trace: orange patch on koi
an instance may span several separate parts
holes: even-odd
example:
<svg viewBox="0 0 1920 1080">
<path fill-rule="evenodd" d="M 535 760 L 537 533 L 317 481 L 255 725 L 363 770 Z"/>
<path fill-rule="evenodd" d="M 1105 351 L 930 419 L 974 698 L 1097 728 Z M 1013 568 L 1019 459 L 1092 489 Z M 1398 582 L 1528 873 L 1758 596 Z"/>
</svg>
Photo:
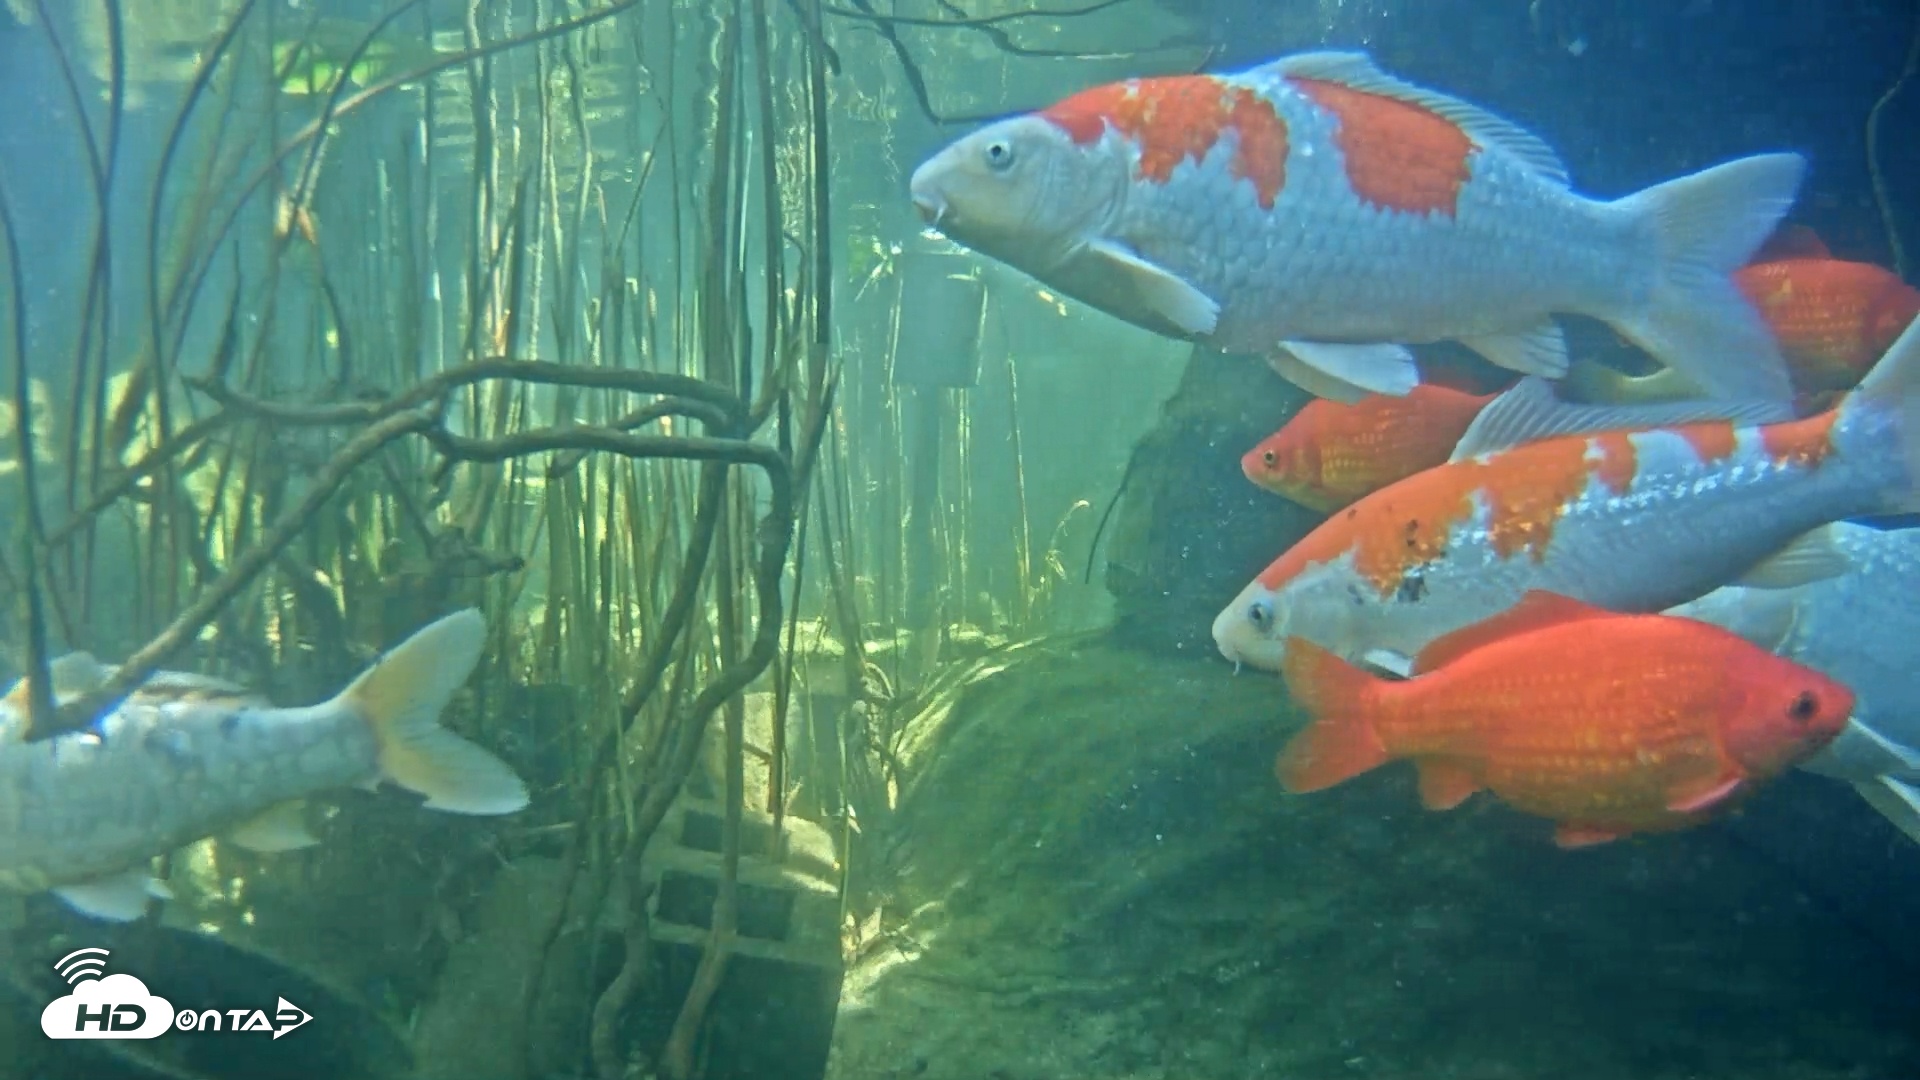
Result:
<svg viewBox="0 0 1920 1080">
<path fill-rule="evenodd" d="M 1287 128 L 1270 103 L 1252 91 L 1205 76 L 1174 76 L 1125 81 L 1092 88 L 1067 98 L 1040 112 L 1082 146 L 1098 140 L 1109 125 L 1121 135 L 1134 140 L 1140 148 L 1139 178 L 1165 184 L 1181 160 L 1203 160 L 1228 129 L 1238 136 L 1230 172 L 1254 185 L 1261 208 L 1270 210 L 1285 182 L 1285 164 L 1289 146 Z"/>
<path fill-rule="evenodd" d="M 1439 212 L 1451 218 L 1456 212 L 1459 192 L 1470 176 L 1466 161 L 1478 147 L 1457 124 L 1421 105 L 1319 79 L 1298 78 L 1290 80 L 1300 91 L 1339 122 L 1333 139 L 1342 152 L 1347 179 L 1356 196 L 1378 207 L 1416 213 Z"/>
<path fill-rule="evenodd" d="M 1817 469 L 1833 451 L 1833 427 L 1839 415 L 1838 410 L 1831 410 L 1799 420 L 1766 426 L 1760 429 L 1762 442 L 1768 456 L 1778 465 Z"/>
<path fill-rule="evenodd" d="M 1695 452 L 1704 466 L 1732 457 L 1738 447 L 1736 430 L 1732 422 L 1700 422 L 1673 429 Z"/>
<path fill-rule="evenodd" d="M 1258 580 L 1267 588 L 1277 588 L 1311 565 L 1331 562 L 1351 551 L 1355 570 L 1385 597 L 1398 589 L 1410 571 L 1444 557 L 1453 529 L 1476 516 L 1478 495 L 1487 502 L 1487 529 L 1491 547 L 1504 559 L 1524 552 L 1543 561 L 1557 524 L 1593 480 L 1615 495 L 1627 492 L 1635 476 L 1638 456 L 1627 432 L 1606 432 L 1541 440 L 1514 452 L 1450 462 L 1375 493 L 1345 511 L 1346 529 L 1316 529 L 1272 565 Z"/>
</svg>

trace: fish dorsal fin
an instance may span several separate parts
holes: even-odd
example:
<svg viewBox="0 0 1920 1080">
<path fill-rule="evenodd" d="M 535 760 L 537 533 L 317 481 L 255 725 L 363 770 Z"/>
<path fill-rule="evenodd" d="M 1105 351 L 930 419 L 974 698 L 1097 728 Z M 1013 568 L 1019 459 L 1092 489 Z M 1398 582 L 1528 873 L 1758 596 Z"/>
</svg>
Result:
<svg viewBox="0 0 1920 1080">
<path fill-rule="evenodd" d="M 1453 123 L 1477 143 L 1512 156 L 1544 179 L 1563 187 L 1569 184 L 1567 169 L 1557 153 L 1541 139 L 1517 125 L 1463 100 L 1401 80 L 1380 70 L 1365 53 L 1350 51 L 1311 51 L 1280 58 L 1256 70 L 1267 74 L 1337 83 L 1359 91 L 1388 97 L 1425 108 Z"/>
<path fill-rule="evenodd" d="M 1536 589 L 1527 591 L 1517 603 L 1503 612 L 1436 638 L 1423 649 L 1415 660 L 1412 673 L 1416 675 L 1431 672 L 1493 642 L 1520 634 L 1570 622 L 1611 617 L 1616 613 L 1584 603 L 1561 594 Z"/>
<path fill-rule="evenodd" d="M 1794 420 L 1792 404 L 1758 399 L 1673 401 L 1625 405 L 1589 405 L 1562 401 L 1547 380 L 1526 376 L 1482 410 L 1465 432 L 1448 460 L 1456 461 L 1552 437 L 1616 430 L 1641 430 L 1710 421 L 1729 421 L 1746 426 Z"/>
</svg>

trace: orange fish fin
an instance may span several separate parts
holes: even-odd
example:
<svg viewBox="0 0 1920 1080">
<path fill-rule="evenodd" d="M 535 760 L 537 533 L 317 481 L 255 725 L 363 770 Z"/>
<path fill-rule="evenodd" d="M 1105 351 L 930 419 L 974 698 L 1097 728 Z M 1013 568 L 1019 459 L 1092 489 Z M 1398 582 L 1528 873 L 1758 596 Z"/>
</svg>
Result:
<svg viewBox="0 0 1920 1080">
<path fill-rule="evenodd" d="M 1460 805 L 1484 786 L 1467 766 L 1457 761 L 1436 758 L 1422 759 L 1417 763 L 1420 795 L 1423 804 L 1428 810 L 1441 811 L 1450 810 Z"/>
<path fill-rule="evenodd" d="M 1697 813 L 1709 810 L 1725 802 L 1739 791 L 1745 781 L 1744 777 L 1736 775 L 1715 781 L 1710 786 L 1702 788 L 1697 785 L 1684 786 L 1670 794 L 1667 807 L 1677 813 Z"/>
<path fill-rule="evenodd" d="M 1807 226 L 1790 223 L 1781 223 L 1751 258 L 1749 265 L 1798 258 L 1832 258 L 1831 251 L 1816 231 Z"/>
<path fill-rule="evenodd" d="M 1370 720 L 1376 679 L 1327 650 L 1297 637 L 1288 639 L 1282 671 L 1290 692 L 1317 719 L 1291 739 L 1276 761 L 1276 775 L 1287 790 L 1298 793 L 1328 788 L 1386 763 L 1390 759 Z"/>
<path fill-rule="evenodd" d="M 1530 631 L 1564 623 L 1612 616 L 1616 613 L 1581 602 L 1560 594 L 1537 589 L 1527 591 L 1517 603 L 1503 612 L 1436 638 L 1419 653 L 1413 669 L 1414 675 L 1433 671 L 1495 641 Z"/>
<path fill-rule="evenodd" d="M 1562 849 L 1569 850 L 1600 845 L 1619 839 L 1627 834 L 1623 832 L 1598 827 L 1568 822 L 1564 822 L 1557 825 L 1554 837 L 1555 845 Z"/>
</svg>

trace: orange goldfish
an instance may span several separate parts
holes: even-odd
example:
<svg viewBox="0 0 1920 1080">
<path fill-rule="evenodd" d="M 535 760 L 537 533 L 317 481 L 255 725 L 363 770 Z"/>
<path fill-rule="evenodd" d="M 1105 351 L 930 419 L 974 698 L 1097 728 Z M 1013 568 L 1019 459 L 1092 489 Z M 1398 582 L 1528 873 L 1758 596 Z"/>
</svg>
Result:
<svg viewBox="0 0 1920 1080">
<path fill-rule="evenodd" d="M 1321 397 L 1308 403 L 1289 422 L 1242 457 L 1241 466 L 1247 478 L 1259 486 L 1324 514 L 1333 512 L 1386 485 L 1445 462 L 1470 424 L 1495 395 L 1474 395 L 1443 386 L 1424 384 L 1414 387 L 1406 396 L 1368 395 L 1350 405 Z"/>
<path fill-rule="evenodd" d="M 1633 833 L 1673 831 L 1696 824 L 1750 796 L 1758 786 L 1827 746 L 1846 726 L 1855 699 L 1848 687 L 1709 624 L 1674 616 L 1617 614 L 1537 589 L 1506 613 L 1436 640 L 1421 654 L 1410 680 L 1380 680 L 1304 639 L 1290 642 L 1283 671 L 1289 688 L 1318 719 L 1289 743 L 1277 762 L 1277 774 L 1288 791 L 1324 789 L 1396 759 L 1416 762 L 1423 805 L 1435 810 L 1451 809 L 1484 788 L 1515 808 L 1557 822 L 1556 843 L 1564 849 L 1602 843 Z"/>
<path fill-rule="evenodd" d="M 1872 264 L 1817 257 L 1788 259 L 1751 265 L 1733 273 L 1734 283 L 1759 311 L 1781 345 L 1795 388 L 1804 394 L 1852 388 L 1920 311 L 1920 293 L 1890 271 Z"/>
</svg>

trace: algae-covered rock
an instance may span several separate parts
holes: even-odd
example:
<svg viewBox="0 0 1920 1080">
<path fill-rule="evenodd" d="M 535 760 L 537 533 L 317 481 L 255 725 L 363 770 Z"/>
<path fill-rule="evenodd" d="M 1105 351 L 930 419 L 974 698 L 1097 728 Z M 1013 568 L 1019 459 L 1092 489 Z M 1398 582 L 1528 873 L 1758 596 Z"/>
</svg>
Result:
<svg viewBox="0 0 1920 1080">
<path fill-rule="evenodd" d="M 889 829 L 879 917 L 848 976 L 830 1075 L 838 1080 L 904 1077 L 1028 1080 L 1319 1078 L 1635 1080 L 1904 1077 L 1920 1074 L 1920 995 L 1884 949 L 1814 903 L 1771 862 L 1718 827 L 1567 853 L 1552 846 L 1549 825 L 1479 797 L 1450 814 L 1423 812 L 1405 766 L 1390 767 L 1319 794 L 1287 796 L 1272 775 L 1272 757 L 1299 720 L 1274 678 L 1085 639 L 1004 650 L 968 671 L 966 685 L 915 719 L 899 745 L 905 777 Z"/>
<path fill-rule="evenodd" d="M 1316 524 L 1320 516 L 1254 485 L 1242 473 L 1239 462 L 1244 453 L 1284 424 L 1309 398 L 1257 358 L 1194 348 L 1176 392 L 1164 405 L 1161 421 L 1136 445 L 1108 544 L 1105 583 L 1115 599 L 1115 629 L 1127 639 L 1159 650 L 1212 652 L 1210 628 L 1214 616 L 1257 572 Z"/>
</svg>

